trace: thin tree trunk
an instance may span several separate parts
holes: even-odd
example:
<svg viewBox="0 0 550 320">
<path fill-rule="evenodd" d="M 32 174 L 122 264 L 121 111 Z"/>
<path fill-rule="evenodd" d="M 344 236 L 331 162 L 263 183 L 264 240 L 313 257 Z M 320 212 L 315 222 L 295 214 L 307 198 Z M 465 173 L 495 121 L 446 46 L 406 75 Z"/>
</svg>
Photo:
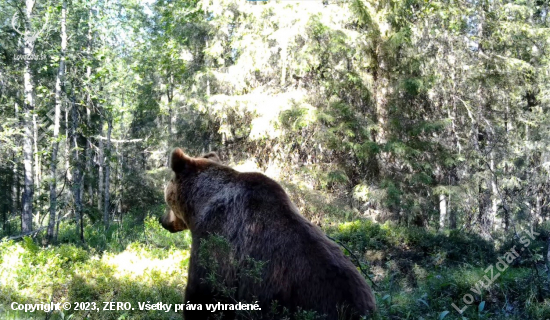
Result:
<svg viewBox="0 0 550 320">
<path fill-rule="evenodd" d="M 93 206 L 94 195 L 93 191 L 92 178 L 91 170 L 92 166 L 92 144 L 91 139 L 89 136 L 87 139 L 86 160 L 86 166 L 85 173 L 88 178 L 87 179 L 88 181 L 86 182 L 88 190 L 88 198 L 87 202 L 89 206 Z"/>
<path fill-rule="evenodd" d="M 123 163 L 123 152 L 124 148 L 122 144 L 120 147 L 120 152 L 118 149 L 118 143 L 116 147 L 117 148 L 116 152 L 118 156 L 117 171 L 117 186 L 116 190 L 117 194 L 117 213 L 119 218 L 119 222 L 122 226 L 122 203 L 123 199 L 122 190 L 123 190 L 122 186 L 123 168 L 124 170 Z M 124 128 L 124 114 L 122 114 L 120 121 L 120 132 L 122 135 Z M 124 94 L 122 97 L 122 106 L 124 106 Z M 123 134 L 122 136 L 123 140 L 125 138 Z"/>
<path fill-rule="evenodd" d="M 70 169 L 71 165 L 70 161 L 71 137 L 71 131 L 70 114 L 69 114 L 72 109 L 71 105 L 66 103 L 64 110 L 65 129 L 64 152 L 63 151 L 64 159 L 64 177 L 65 181 L 64 183 L 68 186 L 72 186 L 72 174 Z M 53 242 L 56 242 L 59 230 L 59 227 L 61 220 L 57 218 L 56 223 L 56 230 L 53 238 Z M 66 203 L 70 203 L 72 192 L 70 191 L 63 194 L 63 197 Z M 65 205 L 65 215 L 70 208 Z"/>
<path fill-rule="evenodd" d="M 446 197 L 444 194 L 440 194 L 439 196 L 439 200 L 440 220 L 439 222 L 440 230 L 442 230 L 446 227 L 445 226 L 447 215 L 447 208 Z"/>
<path fill-rule="evenodd" d="M 171 103 L 171 99 L 168 99 L 168 118 L 169 116 L 168 123 L 168 130 L 169 134 L 168 141 L 172 139 L 173 135 L 173 129 L 172 124 L 173 112 Z"/>
<path fill-rule="evenodd" d="M 111 141 L 112 122 L 112 118 L 108 118 L 107 145 L 105 151 L 105 178 L 104 207 L 104 211 L 103 218 L 105 227 L 108 228 L 109 224 L 110 200 L 110 192 L 109 188 L 110 182 L 110 153 Z"/>
<path fill-rule="evenodd" d="M 65 148 L 64 152 L 65 166 L 65 170 L 67 177 L 67 181 L 70 182 L 72 181 L 72 175 L 70 169 L 69 171 L 70 165 L 70 160 L 69 162 L 70 157 L 70 155 L 69 157 L 71 145 L 70 138 L 71 134 L 70 132 L 71 128 L 69 120 L 69 113 L 71 109 L 71 107 L 67 106 L 65 106 Z"/>
<path fill-rule="evenodd" d="M 504 217 L 503 218 L 503 226 L 505 231 L 508 231 L 509 225 L 509 213 L 507 201 L 508 194 L 508 190 L 507 188 L 503 188 L 503 192 L 502 203 Z M 510 112 L 509 110 L 509 106 L 507 103 L 506 107 L 505 118 L 505 126 L 506 132 L 505 139 L 508 140 L 509 138 L 509 132 L 512 130 L 511 121 L 509 121 L 509 116 Z M 504 165 L 504 176 L 508 177 L 509 168 L 508 170 L 508 165 L 506 162 Z"/>
<path fill-rule="evenodd" d="M 40 159 L 38 151 L 38 130 L 37 115 L 33 113 L 32 119 L 33 117 L 33 142 L 34 164 L 34 189 L 38 194 L 40 191 L 40 176 L 41 172 L 40 167 L 41 169 Z"/>
<path fill-rule="evenodd" d="M 59 226 L 61 221 L 59 218 L 56 222 L 56 229 L 53 241 L 55 242 L 57 241 L 57 237 L 59 232 Z"/>
<path fill-rule="evenodd" d="M 80 160 L 82 162 L 84 162 L 84 168 L 81 168 L 80 175 L 80 198 L 81 204 L 84 200 L 85 182 L 86 171 L 87 159 L 85 158 L 88 153 L 87 145 L 87 138 L 84 144 L 85 151 Z M 81 221 L 82 223 L 82 218 Z"/>
<path fill-rule="evenodd" d="M 19 183 L 18 162 L 19 160 L 16 153 L 14 151 L 13 158 L 13 172 L 12 195 L 12 210 L 11 212 L 13 216 L 17 215 L 19 212 L 19 206 L 20 192 Z M 16 102 L 14 105 L 14 114 L 16 120 L 19 116 L 19 108 Z M 8 235 L 10 234 L 9 229 L 8 230 Z M 8 223 L 8 229 L 10 225 Z"/>
<path fill-rule="evenodd" d="M 484 237 L 487 236 L 492 228 L 492 218 L 491 213 L 486 212 L 486 202 L 485 204 L 486 196 L 485 192 L 483 189 L 481 180 L 478 183 L 478 206 L 479 214 L 478 218 L 481 233 Z M 478 55 L 484 55 L 484 48 L 482 42 L 484 37 L 485 9 L 482 4 L 478 14 L 479 14 L 477 27 L 478 47 Z M 480 133 L 484 134 L 484 138 L 487 138 L 483 132 L 480 132 L 481 115 L 483 102 L 484 101 L 478 101 L 477 117 L 474 126 L 475 126 L 474 135 L 475 149 L 480 156 L 482 155 L 480 143 Z M 483 100 L 483 93 L 481 85 L 475 94 L 482 100 Z M 478 170 L 483 171 L 483 165 L 478 162 Z"/>
<path fill-rule="evenodd" d="M 72 156 L 73 160 L 73 181 L 72 190 L 75 209 L 74 207 L 75 218 L 77 225 L 77 231 L 80 235 L 81 241 L 84 241 L 83 232 L 82 209 L 82 204 L 81 193 L 82 183 L 81 164 L 80 153 L 78 150 L 78 134 L 76 130 L 78 122 L 78 111 L 73 97 L 71 112 L 71 135 L 73 154 Z"/>
<path fill-rule="evenodd" d="M 71 133 L 71 128 L 70 117 L 69 113 L 72 109 L 72 106 L 66 104 L 65 109 L 65 129 L 66 127 L 65 134 L 65 148 L 64 152 L 65 162 L 65 175 L 66 183 L 70 186 L 72 186 L 72 182 L 73 178 L 70 168 L 71 166 L 70 161 L 71 139 L 72 134 Z M 67 192 L 64 196 L 66 203 L 70 203 L 72 192 Z M 56 241 L 59 229 L 60 220 L 58 218 L 56 226 L 56 233 L 54 238 L 54 242 Z M 65 212 L 66 214 L 69 206 L 65 206 Z"/>
<path fill-rule="evenodd" d="M 535 197 L 535 213 L 536 217 L 535 221 L 542 223 L 544 220 L 542 216 L 542 208 L 541 203 L 542 201 L 540 192 L 537 187 L 537 189 Z"/>
<path fill-rule="evenodd" d="M 388 114 L 387 116 L 386 104 L 387 94 L 388 80 L 381 66 L 383 64 L 377 50 L 374 54 L 376 65 L 373 75 L 373 85 L 376 121 L 378 126 L 373 140 L 379 144 L 382 144 L 386 142 L 386 125 Z"/>
<path fill-rule="evenodd" d="M 102 212 L 103 203 L 103 199 L 104 187 L 103 189 L 104 175 L 103 171 L 104 169 L 104 149 L 103 140 L 99 138 L 98 157 L 99 161 L 98 176 L 98 194 L 97 198 L 98 202 L 98 211 Z M 103 129 L 102 129 L 100 134 L 103 135 Z"/>
<path fill-rule="evenodd" d="M 32 224 L 33 212 L 33 191 L 34 182 L 32 168 L 33 163 L 32 118 L 31 113 L 34 109 L 35 105 L 33 94 L 34 89 L 33 84 L 31 70 L 31 62 L 28 58 L 25 60 L 24 73 L 24 91 L 25 101 L 23 111 L 23 122 L 24 128 L 23 151 L 24 175 L 24 190 L 22 198 L 21 229 L 22 233 L 31 232 L 33 228 Z M 26 0 L 25 21 L 26 27 L 24 39 L 24 56 L 29 57 L 34 53 L 34 40 L 31 35 L 31 18 L 34 5 L 34 1 L 30 0 Z"/>
<path fill-rule="evenodd" d="M 501 225 L 501 219 L 497 217 L 498 211 L 498 201 L 499 197 L 497 184 L 497 180 L 495 168 L 494 154 L 492 151 L 490 154 L 490 164 L 489 164 L 491 171 L 491 208 L 490 217 L 492 224 L 493 228 L 496 230 L 500 229 Z"/>
<path fill-rule="evenodd" d="M 93 37 L 92 33 L 93 9 L 92 4 L 90 4 L 88 15 L 87 47 L 86 54 L 88 61 L 86 69 L 86 77 L 88 85 L 87 102 L 87 110 L 86 108 L 87 116 L 87 123 L 90 128 L 91 125 L 91 120 L 92 100 L 91 93 L 92 89 L 90 84 L 91 80 L 92 69 L 91 65 L 92 53 L 91 55 Z M 86 164 L 86 168 L 85 172 L 86 176 L 91 176 L 92 158 L 92 146 L 91 137 L 87 137 Z M 88 189 L 88 202 L 90 206 L 93 205 L 93 187 L 90 178 L 87 183 Z"/>
<path fill-rule="evenodd" d="M 485 198 L 486 198 L 482 183 L 480 180 L 477 187 L 478 191 L 478 198 L 477 196 L 478 204 L 477 202 L 478 208 L 478 221 L 480 229 L 480 232 L 483 237 L 487 236 L 489 232 L 489 228 L 488 227 L 489 225 L 485 208 Z"/>
<path fill-rule="evenodd" d="M 17 215 L 19 211 L 18 201 L 19 197 L 19 187 L 18 189 L 19 181 L 19 177 L 17 164 L 15 155 L 14 154 L 13 161 L 13 173 L 12 194 L 12 209 L 11 213 L 12 213 L 10 217 L 13 216 Z M 10 224 L 8 224 L 7 227 L 7 235 L 10 235 Z"/>
<path fill-rule="evenodd" d="M 118 161 L 120 162 L 119 176 L 117 177 L 118 183 L 118 213 L 120 221 L 121 225 L 122 223 L 122 214 L 123 194 L 123 187 L 122 180 L 123 182 L 124 159 L 123 152 L 123 148 L 121 145 L 121 149 Z"/>
<path fill-rule="evenodd" d="M 169 150 L 175 136 L 174 128 L 175 120 L 174 112 L 172 103 L 173 99 L 173 77 L 170 73 L 169 77 L 169 83 L 168 83 L 166 92 L 168 103 L 168 136 L 165 141 L 166 145 L 166 150 Z M 169 157 L 166 157 L 167 165 Z"/>
<path fill-rule="evenodd" d="M 88 196 L 87 201 L 88 205 L 92 206 L 93 204 L 93 188 L 91 176 L 92 176 L 91 172 L 92 162 L 92 145 L 91 138 L 87 136 L 86 141 L 86 161 L 85 170 L 84 175 L 85 173 L 85 178 L 83 178 L 83 182 L 84 180 L 87 187 L 88 191 L 87 190 Z M 88 116 L 88 124 L 90 123 L 89 119 L 90 119 Z M 89 108 L 88 111 L 86 112 L 89 112 Z"/>
<path fill-rule="evenodd" d="M 456 229 L 457 225 L 457 223 L 456 210 L 453 210 L 452 207 L 451 199 L 451 195 L 449 195 L 448 205 L 449 217 L 449 229 L 453 230 Z"/>
<path fill-rule="evenodd" d="M 58 137 L 59 135 L 60 122 L 62 99 L 62 83 L 64 79 L 65 65 L 65 53 L 67 45 L 66 20 L 66 1 L 63 1 L 62 5 L 61 28 L 61 49 L 59 67 L 56 80 L 55 93 L 55 112 L 54 117 L 53 140 L 50 170 L 51 177 L 50 180 L 50 215 L 47 232 L 47 241 L 52 243 L 54 236 L 54 230 L 56 218 L 56 209 L 57 201 L 56 197 L 57 179 L 57 156 L 59 145 Z"/>
<path fill-rule="evenodd" d="M 113 188 L 115 193 L 115 209 L 114 207 L 115 214 L 114 216 L 116 220 L 119 217 L 120 211 L 120 194 L 119 190 L 120 184 L 120 171 L 119 167 L 120 163 L 119 146 L 117 143 L 114 147 L 115 151 L 115 155 L 117 156 L 117 161 L 114 167 L 115 173 L 114 172 L 115 180 Z M 120 224 L 120 219 L 117 220 Z"/>
</svg>

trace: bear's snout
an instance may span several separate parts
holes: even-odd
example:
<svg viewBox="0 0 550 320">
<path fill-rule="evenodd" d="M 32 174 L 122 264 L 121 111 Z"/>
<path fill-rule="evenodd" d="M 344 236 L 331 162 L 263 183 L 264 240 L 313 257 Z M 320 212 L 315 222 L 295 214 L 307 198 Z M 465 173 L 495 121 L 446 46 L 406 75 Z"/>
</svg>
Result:
<svg viewBox="0 0 550 320">
<path fill-rule="evenodd" d="M 183 220 L 182 220 L 174 214 L 172 210 L 168 208 L 166 214 L 163 216 L 159 218 L 159 222 L 163 227 L 164 228 L 172 233 L 178 232 L 187 229 L 187 226 Z"/>
</svg>

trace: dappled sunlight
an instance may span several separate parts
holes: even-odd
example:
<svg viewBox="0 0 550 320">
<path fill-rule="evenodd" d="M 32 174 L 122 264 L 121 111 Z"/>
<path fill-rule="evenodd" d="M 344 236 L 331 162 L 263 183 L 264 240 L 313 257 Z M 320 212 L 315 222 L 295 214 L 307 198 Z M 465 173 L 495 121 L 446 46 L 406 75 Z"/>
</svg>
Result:
<svg viewBox="0 0 550 320">
<path fill-rule="evenodd" d="M 63 256 L 63 251 L 64 247 L 56 248 L 49 248 L 41 249 L 29 240 L 20 243 L 6 242 L 0 243 L 0 301 L 4 299 L 18 301 L 41 301 L 46 297 L 51 296 L 54 292 L 56 287 L 67 279 L 69 272 L 61 266 L 70 258 Z"/>
<path fill-rule="evenodd" d="M 262 88 L 258 88 L 251 93 L 237 96 L 233 96 L 222 94 L 215 95 L 210 98 L 210 102 L 214 110 L 223 115 L 227 108 L 241 108 L 245 111 L 251 112 L 255 115 L 251 122 L 251 131 L 249 135 L 249 140 L 256 140 L 264 137 L 273 138 L 279 137 L 282 133 L 279 126 L 274 124 L 277 124 L 280 113 L 291 108 L 295 105 L 312 108 L 312 107 L 304 102 L 307 96 L 307 91 L 302 89 L 289 90 L 282 93 L 277 93 L 266 91 Z M 220 131 L 230 135 L 231 133 L 229 129 L 230 125 L 227 123 L 221 126 Z M 315 119 L 311 118 L 312 122 Z"/>
<path fill-rule="evenodd" d="M 101 259 L 101 261 L 115 269 L 114 274 L 116 278 L 126 277 L 126 276 L 135 278 L 144 276 L 146 273 L 155 272 L 170 274 L 174 274 L 184 277 L 188 274 L 182 269 L 189 257 L 189 250 L 170 250 L 170 253 L 163 259 L 151 256 L 148 252 L 143 250 L 140 246 L 129 246 L 126 250 L 118 254 L 106 253 Z"/>
<path fill-rule="evenodd" d="M 254 159 L 248 159 L 243 162 L 232 167 L 234 169 L 240 172 L 262 172 L 261 170 Z"/>
<path fill-rule="evenodd" d="M 4 310 L 10 311 L 11 302 L 38 304 L 52 302 L 56 303 L 75 302 L 93 302 L 101 306 L 103 301 L 130 301 L 136 304 L 136 312 L 131 319 L 174 319 L 178 315 L 174 312 L 142 313 L 137 308 L 137 301 L 149 301 L 169 303 L 181 303 L 187 277 L 187 266 L 189 258 L 189 250 L 173 248 L 161 249 L 134 242 L 129 244 L 124 251 L 118 253 L 106 251 L 102 254 L 91 248 L 86 249 L 73 245 L 64 244 L 43 248 L 38 246 L 29 237 L 20 242 L 0 242 L 0 319 L 4 319 Z M 97 319 L 118 319 L 125 310 L 99 313 Z M 28 319 L 29 313 L 15 313 L 13 319 Z M 85 311 L 76 311 L 76 320 L 86 316 Z M 46 314 L 42 311 L 35 311 L 34 315 L 42 319 Z M 56 311 L 51 319 L 59 319 L 60 313 Z"/>
<path fill-rule="evenodd" d="M 238 171 L 243 173 L 248 172 L 257 172 L 262 173 L 271 178 L 275 180 L 280 180 L 282 176 L 283 168 L 282 164 L 277 161 L 270 161 L 264 171 L 259 167 L 257 162 L 254 158 L 250 158 L 232 166 L 232 168 Z"/>
<path fill-rule="evenodd" d="M 2 252 L 0 266 L 0 285 L 1 291 L 11 291 L 15 288 L 19 287 L 18 277 L 14 276 L 22 267 L 23 263 L 22 255 L 24 252 L 24 250 L 19 244 L 15 245 L 7 252 L 3 250 Z"/>
</svg>

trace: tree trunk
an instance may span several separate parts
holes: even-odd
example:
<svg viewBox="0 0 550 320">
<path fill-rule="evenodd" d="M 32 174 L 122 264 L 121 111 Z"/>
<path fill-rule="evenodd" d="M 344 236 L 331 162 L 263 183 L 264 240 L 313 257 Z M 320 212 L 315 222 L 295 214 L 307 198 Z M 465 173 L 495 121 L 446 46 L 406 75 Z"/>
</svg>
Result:
<svg viewBox="0 0 550 320">
<path fill-rule="evenodd" d="M 34 189 L 39 195 L 40 191 L 40 178 L 41 180 L 40 174 L 41 170 L 40 157 L 38 151 L 38 129 L 37 116 L 38 115 L 34 114 L 32 115 L 33 121 L 33 142 L 34 164 Z"/>
<path fill-rule="evenodd" d="M 76 130 L 78 122 L 78 111 L 73 97 L 71 109 L 71 136 L 73 155 L 72 153 L 73 165 L 73 179 L 72 190 L 74 202 L 74 208 L 75 220 L 77 224 L 77 231 L 80 235 L 81 241 L 84 241 L 83 232 L 82 209 L 82 202 L 81 195 L 82 181 L 81 164 L 80 153 L 78 150 L 78 137 L 79 135 Z"/>
<path fill-rule="evenodd" d="M 122 182 L 124 166 L 123 165 L 123 152 L 124 148 L 121 144 L 119 152 L 118 147 L 118 143 L 116 152 L 118 157 L 117 162 L 117 185 L 116 189 L 117 197 L 117 213 L 119 218 L 119 222 L 122 226 L 122 211 L 123 193 L 122 195 L 123 189 Z M 123 120 L 125 115 L 122 113 L 120 121 L 120 133 L 124 132 L 124 124 Z M 122 97 L 122 106 L 124 106 L 124 94 Z M 122 137 L 124 138 L 124 134 Z"/>
<path fill-rule="evenodd" d="M 488 235 L 489 231 L 489 226 L 488 219 L 485 208 L 485 199 L 486 197 L 481 180 L 480 182 L 479 180 L 477 188 L 478 192 L 477 197 L 478 203 L 477 201 L 478 209 L 478 221 L 481 235 L 485 237 L 486 236 Z"/>
<path fill-rule="evenodd" d="M 25 101 L 23 111 L 23 121 L 24 131 L 23 152 L 24 174 L 24 190 L 22 198 L 21 229 L 22 233 L 26 233 L 32 231 L 33 203 L 33 187 L 34 183 L 33 174 L 33 159 L 32 118 L 31 113 L 35 106 L 33 94 L 34 89 L 33 84 L 31 70 L 31 61 L 26 58 L 24 69 L 24 91 Z M 34 53 L 34 40 L 31 34 L 31 18 L 34 5 L 34 1 L 30 0 L 26 0 L 25 21 L 26 27 L 24 39 L 24 53 L 25 57 L 29 57 Z"/>
<path fill-rule="evenodd" d="M 120 162 L 120 168 L 118 172 L 118 178 L 117 176 L 118 184 L 118 207 L 117 209 L 121 225 L 122 223 L 122 214 L 123 194 L 123 186 L 122 181 L 123 183 L 124 158 L 123 153 L 123 149 L 121 146 L 121 149 L 118 161 Z"/>
<path fill-rule="evenodd" d="M 51 177 L 50 184 L 50 215 L 47 232 L 47 241 L 52 243 L 54 236 L 54 231 L 56 216 L 56 207 L 57 201 L 56 196 L 57 180 L 57 156 L 59 145 L 58 137 L 59 133 L 62 98 L 62 82 L 64 81 L 65 65 L 65 53 L 67 45 L 66 20 L 66 3 L 64 0 L 62 4 L 61 27 L 61 49 L 59 67 L 56 80 L 55 93 L 55 112 L 54 117 L 53 140 L 50 170 Z"/>
<path fill-rule="evenodd" d="M 105 182 L 104 205 L 104 211 L 103 218 L 105 227 L 108 228 L 109 224 L 110 203 L 110 192 L 109 188 L 110 182 L 110 151 L 111 143 L 110 138 L 111 140 L 112 122 L 112 118 L 108 118 L 107 145 L 105 151 Z"/>
<path fill-rule="evenodd" d="M 87 139 L 85 139 L 85 141 L 83 145 L 85 149 L 85 151 L 80 160 L 81 164 L 83 164 L 85 168 L 81 167 L 80 170 L 80 198 L 81 204 L 84 200 L 85 182 L 86 171 L 87 159 L 85 158 L 88 153 L 87 144 Z M 82 220 L 81 218 L 81 222 L 82 224 Z"/>
<path fill-rule="evenodd" d="M 456 210 L 454 210 L 452 209 L 451 200 L 451 195 L 449 195 L 448 206 L 449 210 L 449 229 L 453 230 L 457 228 L 457 217 Z"/>
<path fill-rule="evenodd" d="M 65 109 L 65 148 L 64 152 L 65 166 L 65 170 L 68 183 L 72 181 L 72 175 L 70 170 L 70 160 L 69 162 L 70 157 L 69 155 L 70 153 L 71 143 L 70 139 L 71 135 L 70 130 L 71 132 L 71 127 L 69 113 L 71 109 L 71 108 L 66 106 Z"/>
<path fill-rule="evenodd" d="M 440 194 L 439 197 L 439 202 L 440 218 L 439 222 L 440 230 L 442 230 L 445 228 L 445 224 L 447 216 L 447 208 L 446 197 L 444 194 Z"/>
<path fill-rule="evenodd" d="M 87 141 L 86 156 L 86 166 L 85 173 L 88 178 L 87 179 L 88 181 L 86 182 L 88 190 L 88 195 L 87 202 L 89 206 L 93 206 L 94 197 L 92 181 L 92 176 L 91 172 L 92 164 L 92 145 L 91 138 L 89 137 L 85 140 Z"/>
<path fill-rule="evenodd" d="M 503 188 L 502 204 L 503 212 L 503 226 L 505 231 L 508 231 L 509 225 L 509 212 L 508 208 L 507 199 L 509 194 L 507 188 Z M 509 133 L 512 129 L 511 121 L 509 119 L 510 112 L 508 104 L 506 106 L 505 116 L 504 121 L 505 119 L 505 126 L 506 132 L 505 139 L 508 140 L 509 138 Z M 509 172 L 508 163 L 504 163 L 504 176 L 508 176 Z"/>
<path fill-rule="evenodd" d="M 98 211 L 100 212 L 102 211 L 103 203 L 103 198 L 104 188 L 103 190 L 104 175 L 103 171 L 104 167 L 104 149 L 103 140 L 99 138 L 98 157 L 99 161 L 98 172 L 98 198 L 97 196 L 98 204 Z M 103 136 L 103 128 L 100 133 L 101 136 Z M 103 125 L 104 124 L 101 124 L 101 129 Z"/>
<path fill-rule="evenodd" d="M 18 213 L 19 207 L 18 203 L 19 195 L 19 177 L 17 164 L 15 155 L 14 157 L 13 168 L 13 173 L 12 194 L 12 205 L 11 216 L 16 216 Z M 10 235 L 10 224 L 8 224 L 7 227 L 7 234 Z"/>
<path fill-rule="evenodd" d="M 498 193 L 497 180 L 495 168 L 494 154 L 492 151 L 490 154 L 490 158 L 491 180 L 491 209 L 490 216 L 493 228 L 496 230 L 500 229 L 502 223 L 501 218 L 497 217 L 498 211 L 499 194 Z"/>
<path fill-rule="evenodd" d="M 19 206 L 20 192 L 19 181 L 18 164 L 19 160 L 16 151 L 13 154 L 13 172 L 12 195 L 12 216 L 16 216 L 19 212 Z M 14 105 L 14 118 L 18 120 L 19 114 L 19 110 L 18 105 L 16 102 Z M 8 236 L 10 234 L 9 229 L 7 231 Z M 8 228 L 10 226 L 8 223 Z"/>
<path fill-rule="evenodd" d="M 537 190 L 535 196 L 535 214 L 536 218 L 535 221 L 537 221 L 540 223 L 544 222 L 544 220 L 542 216 L 542 210 L 541 201 L 542 203 L 541 194 L 537 187 Z"/>
<path fill-rule="evenodd" d="M 93 38 L 92 31 L 92 26 L 93 8 L 91 4 L 90 5 L 88 15 L 87 47 L 86 54 L 88 61 L 86 69 L 86 77 L 88 85 L 87 104 L 86 102 L 87 108 L 86 110 L 87 114 L 87 123 L 89 128 L 91 125 L 91 121 L 92 99 L 91 94 L 92 90 L 90 82 L 91 82 L 91 77 L 92 69 L 91 65 L 92 53 L 91 55 Z M 91 176 L 92 158 L 92 146 L 91 137 L 87 137 L 86 164 L 86 168 L 85 173 L 87 176 Z M 88 203 L 90 206 L 93 205 L 93 188 L 91 182 L 89 178 L 87 183 L 88 189 Z"/>
<path fill-rule="evenodd" d="M 478 181 L 478 208 L 480 229 L 482 236 L 486 237 L 492 229 L 492 217 L 490 212 L 486 212 L 486 193 L 482 186 L 482 181 Z M 475 135 L 474 140 L 475 144 L 475 148 L 479 156 L 483 156 L 482 148 L 480 134 L 483 135 L 483 139 L 487 138 L 483 131 L 480 132 L 480 125 L 482 117 L 483 93 L 482 86 L 480 86 L 476 93 L 477 97 L 482 100 L 477 102 L 478 106 L 476 120 L 474 125 L 475 127 L 474 133 Z M 482 42 L 484 38 L 485 8 L 481 2 L 480 7 L 477 27 L 478 47 L 478 56 L 484 55 L 484 48 Z M 478 171 L 483 171 L 484 167 L 482 163 L 478 161 Z M 491 182 L 485 181 L 488 186 Z"/>
</svg>

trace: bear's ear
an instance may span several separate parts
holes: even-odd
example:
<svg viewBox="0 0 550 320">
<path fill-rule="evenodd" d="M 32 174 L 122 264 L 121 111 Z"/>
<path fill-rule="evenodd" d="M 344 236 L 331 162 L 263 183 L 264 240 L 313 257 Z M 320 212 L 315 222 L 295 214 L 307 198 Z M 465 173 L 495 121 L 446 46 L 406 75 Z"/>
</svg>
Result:
<svg viewBox="0 0 550 320">
<path fill-rule="evenodd" d="M 204 155 L 203 154 L 203 158 L 205 158 L 221 164 L 221 161 L 217 154 L 214 152 L 210 152 Z"/>
<path fill-rule="evenodd" d="M 193 160 L 186 155 L 184 153 L 180 148 L 177 148 L 172 152 L 170 166 L 175 173 L 180 172 L 184 170 L 189 168 Z"/>
</svg>

